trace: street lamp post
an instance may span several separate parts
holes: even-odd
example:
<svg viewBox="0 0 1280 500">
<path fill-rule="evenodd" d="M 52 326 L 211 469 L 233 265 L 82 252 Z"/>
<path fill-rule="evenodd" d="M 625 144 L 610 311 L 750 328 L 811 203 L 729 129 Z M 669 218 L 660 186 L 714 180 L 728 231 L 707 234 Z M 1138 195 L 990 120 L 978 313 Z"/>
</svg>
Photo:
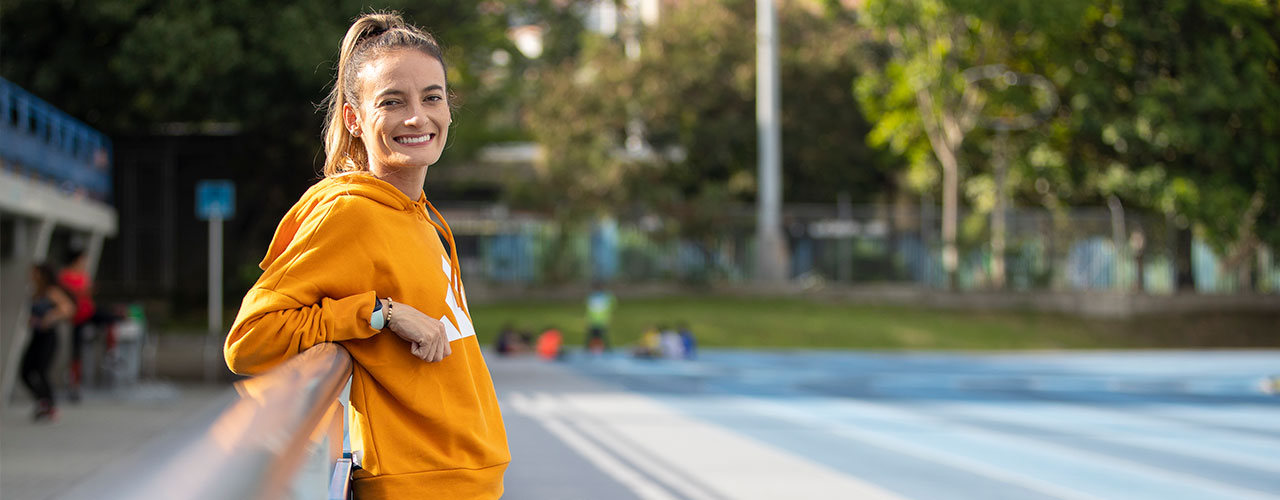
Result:
<svg viewBox="0 0 1280 500">
<path fill-rule="evenodd" d="M 763 283 L 778 283 L 787 279 L 786 250 L 781 229 L 781 164 L 780 101 L 775 14 L 773 0 L 757 0 L 757 112 L 758 146 L 757 221 L 757 243 L 755 263 L 756 281 Z"/>
</svg>

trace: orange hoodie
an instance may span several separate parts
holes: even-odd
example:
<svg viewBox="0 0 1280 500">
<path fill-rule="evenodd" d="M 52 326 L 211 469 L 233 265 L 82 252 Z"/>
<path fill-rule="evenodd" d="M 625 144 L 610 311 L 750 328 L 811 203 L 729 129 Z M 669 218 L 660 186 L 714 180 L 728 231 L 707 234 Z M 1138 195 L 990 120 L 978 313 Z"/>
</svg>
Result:
<svg viewBox="0 0 1280 500">
<path fill-rule="evenodd" d="M 356 472 L 355 490 L 358 498 L 414 498 L 497 499 L 503 494 L 503 475 L 510 459 L 505 430 L 490 376 L 471 324 L 454 251 L 446 252 L 440 240 L 442 232 L 452 251 L 455 244 L 447 225 L 438 226 L 429 218 L 428 207 L 444 225 L 444 221 L 422 195 L 414 202 L 393 186 L 368 175 L 355 174 L 322 180 L 308 190 L 283 218 L 261 265 L 264 273 L 246 295 L 223 349 L 227 365 L 238 374 L 259 374 L 319 342 L 341 342 L 355 360 L 350 395 L 350 443 L 362 469 Z M 391 297 L 445 323 L 453 353 L 440 362 L 427 363 L 411 355 L 409 344 L 390 331 L 373 330 L 368 321 L 378 297 Z"/>
</svg>

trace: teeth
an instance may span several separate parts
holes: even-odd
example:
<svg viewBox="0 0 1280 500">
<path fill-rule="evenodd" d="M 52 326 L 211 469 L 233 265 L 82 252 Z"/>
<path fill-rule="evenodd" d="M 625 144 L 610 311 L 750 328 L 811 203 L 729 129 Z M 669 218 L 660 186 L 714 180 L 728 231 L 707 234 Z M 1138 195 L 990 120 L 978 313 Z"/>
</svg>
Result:
<svg viewBox="0 0 1280 500">
<path fill-rule="evenodd" d="M 434 137 L 434 134 L 430 134 L 426 135 L 412 138 L 397 138 L 396 142 L 404 144 L 419 144 L 427 141 Z"/>
</svg>

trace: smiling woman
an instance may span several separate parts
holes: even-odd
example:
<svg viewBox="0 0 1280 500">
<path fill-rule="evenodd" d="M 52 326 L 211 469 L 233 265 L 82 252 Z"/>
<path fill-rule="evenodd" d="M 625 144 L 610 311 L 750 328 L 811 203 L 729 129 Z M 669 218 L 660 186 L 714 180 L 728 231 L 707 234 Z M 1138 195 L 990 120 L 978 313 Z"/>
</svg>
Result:
<svg viewBox="0 0 1280 500">
<path fill-rule="evenodd" d="M 490 499 L 502 496 L 504 471 L 510 459 L 504 426 L 489 373 L 476 340 L 461 279 L 454 239 L 447 223 L 426 199 L 423 187 L 428 167 L 440 159 L 451 121 L 446 68 L 439 45 L 430 34 L 404 22 L 398 15 L 379 13 L 358 17 L 343 40 L 336 79 L 329 100 L 325 136 L 325 178 L 310 188 L 283 218 L 260 266 L 265 271 L 245 298 L 223 349 L 229 368 L 240 374 L 258 374 L 321 342 L 341 342 L 354 358 L 350 400 L 351 443 L 356 465 L 354 488 L 357 498 L 427 498 Z"/>
<path fill-rule="evenodd" d="M 362 66 L 356 79 L 359 84 L 359 101 L 343 103 L 342 114 L 344 124 L 353 136 L 361 138 L 368 160 L 368 168 L 374 175 L 395 185 L 408 195 L 416 195 L 421 188 L 426 169 L 440 158 L 451 121 L 451 115 L 445 93 L 445 75 L 443 65 L 438 59 L 413 49 L 391 50 Z"/>
</svg>

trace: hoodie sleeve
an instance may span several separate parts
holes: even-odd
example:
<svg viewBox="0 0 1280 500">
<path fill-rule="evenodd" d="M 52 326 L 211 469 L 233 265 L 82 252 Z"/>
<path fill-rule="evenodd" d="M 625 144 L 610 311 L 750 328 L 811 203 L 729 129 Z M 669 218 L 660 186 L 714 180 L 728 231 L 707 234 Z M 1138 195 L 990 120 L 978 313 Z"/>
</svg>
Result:
<svg viewBox="0 0 1280 500">
<path fill-rule="evenodd" d="M 245 297 L 224 346 L 224 356 L 228 366 L 235 373 L 252 375 L 263 372 L 316 344 L 366 338 L 379 333 L 367 321 L 374 308 L 376 293 L 372 279 L 374 266 L 359 243 L 361 215 L 346 202 L 336 201 L 319 207 L 302 221 L 277 258 L 264 262 L 264 273 Z"/>
<path fill-rule="evenodd" d="M 241 311 L 224 345 L 224 355 L 229 368 L 237 374 L 251 375 L 264 372 L 292 356 L 320 343 L 371 337 L 378 332 L 359 318 L 368 318 L 372 313 L 375 297 L 374 291 L 337 299 L 325 297 L 315 304 L 305 305 L 287 296 L 268 289 L 255 288 L 246 295 Z"/>
</svg>

